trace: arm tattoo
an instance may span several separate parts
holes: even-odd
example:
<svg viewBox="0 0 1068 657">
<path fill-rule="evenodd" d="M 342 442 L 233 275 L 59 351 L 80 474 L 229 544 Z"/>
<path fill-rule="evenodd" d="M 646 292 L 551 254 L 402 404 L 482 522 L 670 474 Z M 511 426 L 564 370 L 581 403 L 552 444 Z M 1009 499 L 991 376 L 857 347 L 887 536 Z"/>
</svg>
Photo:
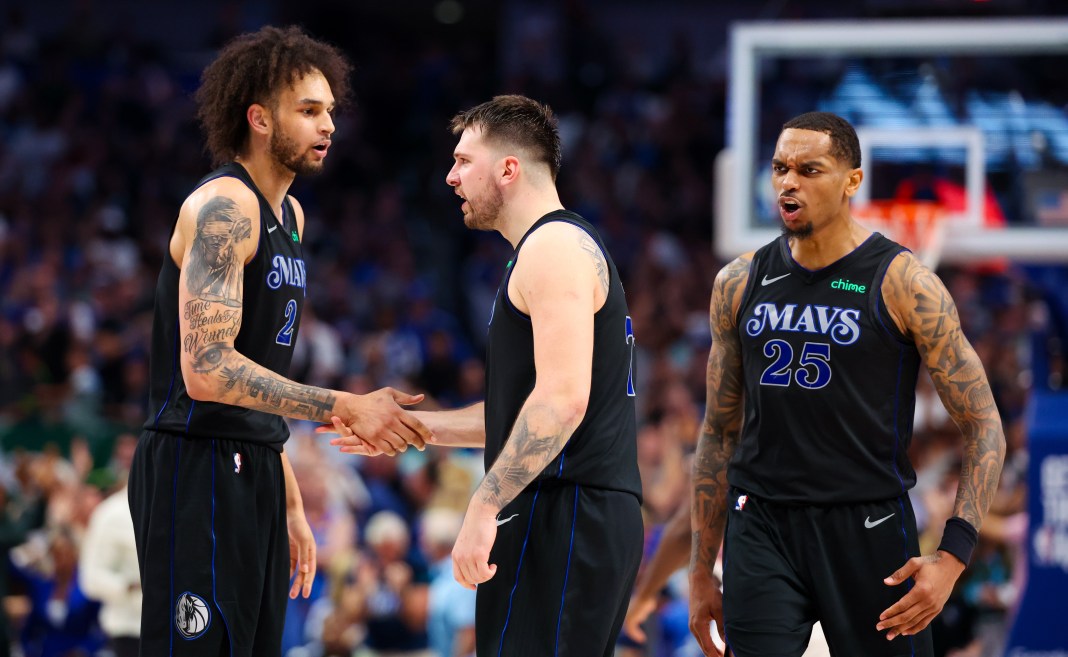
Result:
<svg viewBox="0 0 1068 657">
<path fill-rule="evenodd" d="M 214 401 L 290 417 L 327 422 L 333 413 L 337 398 L 332 391 L 293 382 L 252 361 L 235 350 L 231 343 L 213 343 L 205 345 L 193 354 L 193 368 L 198 374 L 215 373 L 222 382 Z"/>
<path fill-rule="evenodd" d="M 479 486 L 477 494 L 483 503 L 501 509 L 514 499 L 524 488 L 531 483 L 560 452 L 581 420 L 570 422 L 562 420 L 556 410 L 545 405 L 532 405 L 528 402 L 523 407 L 507 440 L 496 461 Z"/>
<path fill-rule="evenodd" d="M 221 359 L 218 349 L 226 347 L 236 339 L 241 326 L 242 313 L 240 308 L 235 308 L 200 299 L 196 299 L 186 303 L 183 316 L 187 324 L 187 331 L 183 337 L 183 351 L 194 356 L 194 371 L 200 373 L 213 371 Z"/>
<path fill-rule="evenodd" d="M 710 574 L 717 557 L 726 522 L 727 502 L 727 466 L 741 436 L 744 385 L 740 342 L 736 325 L 736 315 L 748 276 L 750 256 L 742 256 L 726 266 L 717 276 L 713 289 L 710 314 L 710 324 L 713 341 L 708 360 L 706 378 L 706 412 L 695 455 L 693 478 L 694 488 L 691 513 L 692 546 L 691 568 L 703 570 Z"/>
<path fill-rule="evenodd" d="M 607 293 L 609 286 L 609 271 L 606 260 L 600 248 L 585 231 L 582 231 L 580 238 L 580 246 L 592 259 L 603 291 Z"/>
<path fill-rule="evenodd" d="M 904 310 L 908 327 L 940 397 L 947 410 L 964 435 L 963 460 L 953 514 L 979 528 L 996 492 L 1005 451 L 1005 441 L 1002 423 L 982 363 L 962 331 L 956 307 L 948 292 L 936 275 L 909 255 L 903 263 L 893 263 L 887 278 L 887 295 L 889 302 Z"/>
<path fill-rule="evenodd" d="M 251 236 L 251 220 L 241 214 L 239 206 L 228 197 L 218 196 L 209 200 L 199 213 L 187 272 L 187 290 L 192 296 L 208 301 L 220 302 L 227 306 L 240 307 L 240 294 L 243 276 L 243 263 L 236 257 L 235 246 Z"/>
<path fill-rule="evenodd" d="M 331 391 L 295 383 L 255 363 L 235 350 L 233 345 L 241 328 L 244 266 L 236 247 L 251 236 L 251 220 L 242 214 L 239 206 L 230 198 L 218 195 L 207 202 L 199 214 L 190 254 L 185 264 L 186 290 L 193 298 L 183 307 L 184 332 L 182 336 L 182 349 L 192 360 L 192 370 L 198 374 L 214 374 L 222 381 L 214 401 L 291 417 L 328 422 L 336 402 L 336 395 Z"/>
<path fill-rule="evenodd" d="M 289 416 L 320 420 L 328 419 L 333 410 L 337 397 L 330 391 L 289 381 L 245 359 L 246 364 L 234 362 L 232 366 L 222 366 L 220 375 L 224 382 L 224 390 L 235 392 L 245 399 L 241 405 L 246 407 Z"/>
</svg>

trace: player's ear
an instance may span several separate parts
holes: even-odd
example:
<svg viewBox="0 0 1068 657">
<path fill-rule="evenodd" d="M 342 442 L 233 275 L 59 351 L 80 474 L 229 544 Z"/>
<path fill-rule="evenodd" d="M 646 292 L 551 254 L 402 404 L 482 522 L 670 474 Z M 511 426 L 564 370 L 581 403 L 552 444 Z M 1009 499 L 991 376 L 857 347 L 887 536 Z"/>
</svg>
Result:
<svg viewBox="0 0 1068 657">
<path fill-rule="evenodd" d="M 845 192 L 847 197 L 852 198 L 858 190 L 863 180 L 863 170 L 860 168 L 855 168 L 848 171 Z"/>
<path fill-rule="evenodd" d="M 515 181 L 518 177 L 520 170 L 520 162 L 518 158 L 512 154 L 501 159 L 502 172 L 498 181 L 502 184 L 509 184 Z"/>
<path fill-rule="evenodd" d="M 257 103 L 253 103 L 248 108 L 246 116 L 250 129 L 257 133 L 266 135 L 269 132 L 271 119 L 270 114 L 265 107 Z"/>
</svg>

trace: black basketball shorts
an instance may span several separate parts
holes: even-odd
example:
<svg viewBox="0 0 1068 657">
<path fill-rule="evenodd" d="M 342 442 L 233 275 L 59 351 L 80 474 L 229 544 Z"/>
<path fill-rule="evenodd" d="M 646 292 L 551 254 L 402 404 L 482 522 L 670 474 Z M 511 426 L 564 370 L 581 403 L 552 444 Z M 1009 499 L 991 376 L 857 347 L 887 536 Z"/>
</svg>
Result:
<svg viewBox="0 0 1068 657">
<path fill-rule="evenodd" d="M 162 432 L 144 431 L 141 435 L 130 471 L 129 492 L 143 592 L 141 657 L 279 657 L 288 590 L 289 561 L 284 478 L 279 452 L 263 445 L 231 440 L 192 439 Z"/>
<path fill-rule="evenodd" d="M 832 506 L 791 506 L 768 503 L 733 487 L 729 491 L 727 526 L 724 547 L 724 611 L 727 642 L 734 657 L 776 656 L 801 657 L 808 643 L 813 623 L 819 619 L 834 657 L 932 656 L 933 650 L 929 628 L 914 636 L 899 636 L 888 642 L 885 631 L 875 630 L 881 613 L 902 598 L 912 586 L 911 580 L 890 588 L 882 580 L 919 554 L 915 517 L 907 494 L 885 501 Z"/>
<path fill-rule="evenodd" d="M 533 484 L 501 511 L 496 539 L 489 560 L 498 567 L 493 578 L 479 586 L 476 601 L 477 657 L 611 657 L 623 621 L 642 554 L 643 526 L 639 501 L 633 494 L 582 486 L 567 482 L 551 481 Z"/>
</svg>

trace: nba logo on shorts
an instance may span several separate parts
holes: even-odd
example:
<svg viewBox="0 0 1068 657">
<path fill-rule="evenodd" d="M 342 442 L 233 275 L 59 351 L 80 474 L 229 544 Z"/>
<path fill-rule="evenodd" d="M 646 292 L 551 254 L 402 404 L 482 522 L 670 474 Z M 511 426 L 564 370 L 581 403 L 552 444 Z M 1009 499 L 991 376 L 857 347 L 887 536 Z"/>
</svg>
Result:
<svg viewBox="0 0 1068 657">
<path fill-rule="evenodd" d="M 747 495 L 740 495 L 737 500 L 736 504 L 735 509 L 740 511 L 743 510 L 748 498 L 747 499 Z"/>
<path fill-rule="evenodd" d="M 236 473 L 240 473 L 242 468 L 242 455 L 238 452 L 233 453 L 234 471 Z"/>
<path fill-rule="evenodd" d="M 210 624 L 210 610 L 204 599 L 189 592 L 185 592 L 178 597 L 175 608 L 175 625 L 180 635 L 186 639 L 194 639 L 203 634 Z"/>
</svg>

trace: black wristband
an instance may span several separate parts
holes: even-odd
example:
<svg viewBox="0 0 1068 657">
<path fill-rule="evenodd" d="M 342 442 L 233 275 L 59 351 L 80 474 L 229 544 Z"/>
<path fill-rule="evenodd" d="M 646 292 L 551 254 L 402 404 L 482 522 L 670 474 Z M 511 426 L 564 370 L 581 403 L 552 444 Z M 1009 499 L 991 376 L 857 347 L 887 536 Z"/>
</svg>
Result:
<svg viewBox="0 0 1068 657">
<path fill-rule="evenodd" d="M 967 567 L 978 540 L 978 531 L 967 521 L 959 517 L 954 516 L 947 520 L 942 538 L 938 550 L 947 552 L 957 558 Z"/>
</svg>

